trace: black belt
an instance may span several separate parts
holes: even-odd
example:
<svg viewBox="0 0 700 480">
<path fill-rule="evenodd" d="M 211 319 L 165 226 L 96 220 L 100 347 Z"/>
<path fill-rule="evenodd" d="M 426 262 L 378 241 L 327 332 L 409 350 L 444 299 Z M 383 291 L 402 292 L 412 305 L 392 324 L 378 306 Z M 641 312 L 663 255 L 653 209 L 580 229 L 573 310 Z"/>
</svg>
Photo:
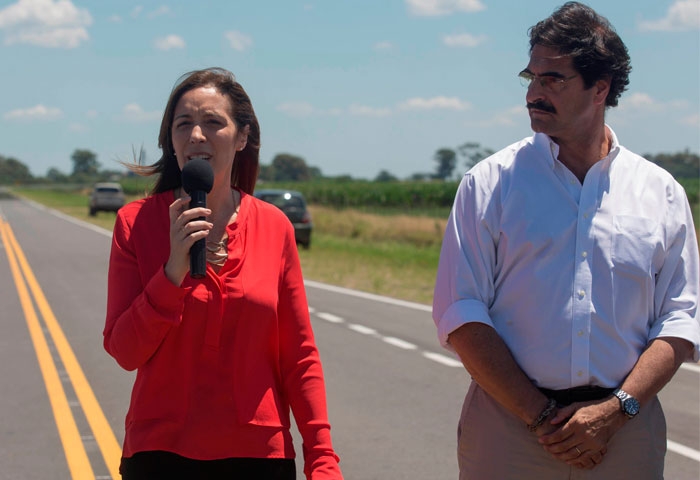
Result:
<svg viewBox="0 0 700 480">
<path fill-rule="evenodd" d="M 599 400 L 607 397 L 612 394 L 615 388 L 605 388 L 597 386 L 581 386 L 568 389 L 560 390 L 552 390 L 543 388 L 539 388 L 540 391 L 549 398 L 555 399 L 557 403 L 562 406 L 566 406 L 576 402 L 581 402 Z"/>
</svg>

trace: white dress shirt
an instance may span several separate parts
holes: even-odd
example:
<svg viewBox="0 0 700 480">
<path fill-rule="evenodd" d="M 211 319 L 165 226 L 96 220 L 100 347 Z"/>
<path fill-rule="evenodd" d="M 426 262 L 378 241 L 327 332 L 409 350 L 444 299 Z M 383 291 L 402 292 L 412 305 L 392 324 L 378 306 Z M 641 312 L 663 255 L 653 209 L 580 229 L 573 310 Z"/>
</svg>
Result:
<svg viewBox="0 0 700 480">
<path fill-rule="evenodd" d="M 492 326 L 504 340 L 519 365 L 537 386 L 558 390 L 587 384 L 616 388 L 628 374 L 648 343 L 656 337 L 681 337 L 695 344 L 693 361 L 700 359 L 700 325 L 697 308 L 699 281 L 697 240 L 685 191 L 668 172 L 620 146 L 613 131 L 607 127 L 613 139 L 609 155 L 591 167 L 582 184 L 558 159 L 558 146 L 547 136 L 539 133 L 506 148 L 477 164 L 465 175 L 459 187 L 445 232 L 434 293 L 433 315 L 441 343 L 449 349 L 448 334 L 467 322 L 479 322 Z"/>
</svg>

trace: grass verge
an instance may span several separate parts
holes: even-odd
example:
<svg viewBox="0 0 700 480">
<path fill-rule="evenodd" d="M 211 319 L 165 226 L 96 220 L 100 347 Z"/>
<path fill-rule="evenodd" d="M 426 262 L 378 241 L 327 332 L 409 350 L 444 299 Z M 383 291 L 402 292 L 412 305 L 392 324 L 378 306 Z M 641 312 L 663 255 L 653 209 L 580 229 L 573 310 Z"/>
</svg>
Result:
<svg viewBox="0 0 700 480">
<path fill-rule="evenodd" d="M 312 206 L 311 211 L 314 222 L 311 249 L 299 251 L 302 269 L 307 279 L 425 304 L 432 304 L 432 295 L 439 254 L 440 243 L 445 222 L 442 218 L 409 215 L 404 212 L 392 215 L 385 211 L 379 215 L 350 209 L 340 211 L 324 207 Z M 88 192 L 80 190 L 69 191 L 29 188 L 12 188 L 13 193 L 111 231 L 116 217 L 114 213 L 100 212 L 94 217 L 88 216 Z"/>
<path fill-rule="evenodd" d="M 431 304 L 440 247 L 448 213 L 447 209 L 436 214 L 412 215 L 404 211 L 396 212 L 383 211 L 378 214 L 352 209 L 339 210 L 320 206 L 311 206 L 310 210 L 314 221 L 314 229 L 310 250 L 299 249 L 300 259 L 305 278 L 321 282 L 425 304 Z M 101 212 L 93 218 L 88 215 L 88 192 L 78 190 L 74 191 L 23 188 L 12 190 L 17 194 L 38 202 L 77 218 L 97 225 L 111 231 L 116 217 L 114 213 Z M 700 205 L 693 205 L 697 225 L 700 217 Z"/>
</svg>

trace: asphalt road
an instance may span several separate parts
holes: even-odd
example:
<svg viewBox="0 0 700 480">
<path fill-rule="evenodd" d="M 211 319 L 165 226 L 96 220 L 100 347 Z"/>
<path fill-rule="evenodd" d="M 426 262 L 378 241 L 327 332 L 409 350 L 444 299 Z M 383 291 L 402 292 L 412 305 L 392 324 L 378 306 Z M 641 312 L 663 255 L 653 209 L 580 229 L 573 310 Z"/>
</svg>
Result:
<svg viewBox="0 0 700 480">
<path fill-rule="evenodd" d="M 110 240 L 109 233 L 32 204 L 4 197 L 0 191 L 0 383 L 0 479 L 110 479 L 115 473 L 133 375 L 120 369 L 101 347 L 106 297 L 106 279 Z M 393 479 L 456 479 L 456 424 L 469 377 L 452 355 L 438 347 L 429 307 L 308 282 L 307 287 L 311 316 L 326 375 L 332 432 L 345 477 L 350 480 Z M 660 395 L 667 415 L 669 446 L 666 465 L 666 479 L 693 480 L 700 478 L 700 367 L 686 365 Z"/>
</svg>

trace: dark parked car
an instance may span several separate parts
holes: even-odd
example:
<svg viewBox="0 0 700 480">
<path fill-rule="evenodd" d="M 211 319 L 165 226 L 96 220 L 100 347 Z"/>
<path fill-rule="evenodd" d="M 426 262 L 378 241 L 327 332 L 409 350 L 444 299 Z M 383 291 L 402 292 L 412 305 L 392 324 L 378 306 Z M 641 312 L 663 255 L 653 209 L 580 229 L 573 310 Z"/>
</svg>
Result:
<svg viewBox="0 0 700 480">
<path fill-rule="evenodd" d="M 313 227 L 310 214 L 307 208 L 305 199 L 301 193 L 296 191 L 287 190 L 263 189 L 254 191 L 254 196 L 260 199 L 276 206 L 284 212 L 294 226 L 296 242 L 308 250 L 311 242 L 311 233 Z"/>
<path fill-rule="evenodd" d="M 125 205 L 125 196 L 121 185 L 117 183 L 98 183 L 94 185 L 89 202 L 89 212 L 90 216 L 95 216 L 100 211 L 111 211 L 115 212 Z"/>
</svg>

